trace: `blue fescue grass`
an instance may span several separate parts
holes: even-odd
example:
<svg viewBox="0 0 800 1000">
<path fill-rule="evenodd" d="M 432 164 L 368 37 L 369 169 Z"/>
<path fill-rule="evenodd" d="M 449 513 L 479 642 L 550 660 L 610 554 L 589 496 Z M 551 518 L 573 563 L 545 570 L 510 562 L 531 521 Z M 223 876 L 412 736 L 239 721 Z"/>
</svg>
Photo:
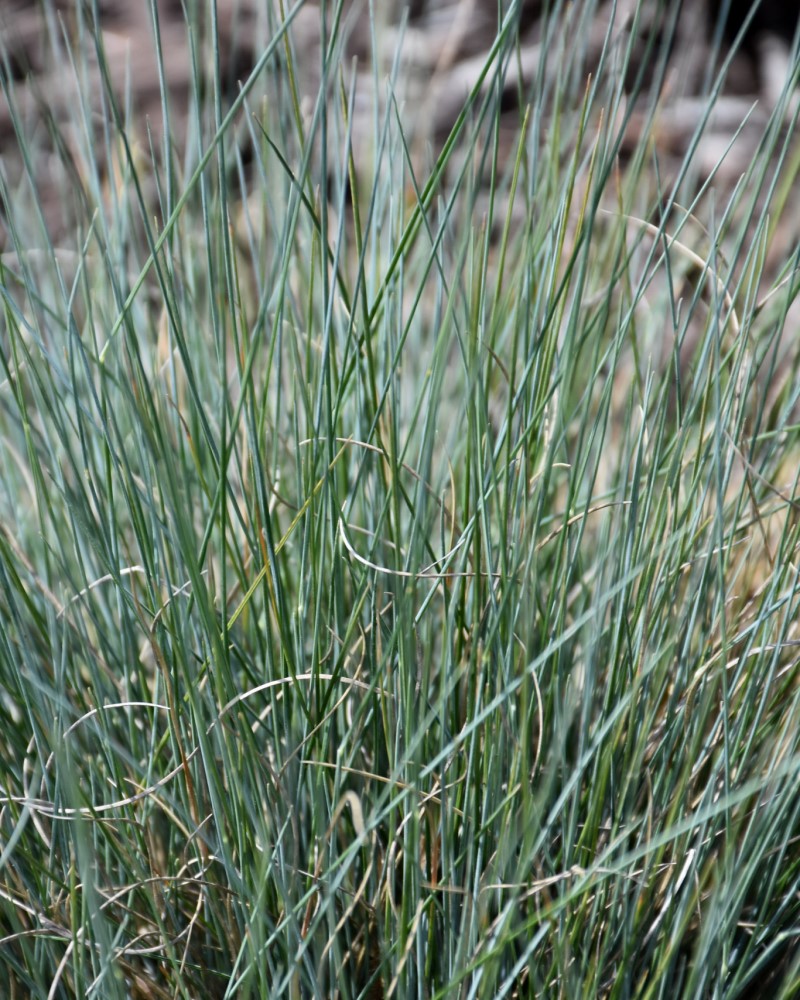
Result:
<svg viewBox="0 0 800 1000">
<path fill-rule="evenodd" d="M 134 106 L 105 87 L 99 118 L 86 92 L 71 114 L 74 155 L 61 183 L 76 209 L 74 227 L 54 244 L 37 207 L 36 136 L 17 118 L 17 145 L 29 163 L 20 180 L 1 175 L 8 236 L 0 273 L 3 298 L 0 461 L 0 709 L 1 713 L 0 912 L 2 987 L 9 996 L 572 997 L 744 996 L 761 985 L 787 998 L 796 989 L 799 885 L 797 621 L 798 350 L 779 339 L 797 290 L 791 265 L 765 273 L 774 216 L 789 196 L 798 161 L 775 124 L 747 180 L 728 198 L 692 200 L 692 146 L 671 188 L 646 133 L 622 163 L 624 54 L 610 42 L 588 82 L 572 11 L 547 29 L 565 71 L 541 80 L 509 146 L 499 126 L 503 71 L 516 56 L 512 9 L 450 136 L 436 149 L 417 137 L 399 99 L 401 62 L 373 82 L 379 95 L 369 147 L 356 146 L 354 76 L 341 58 L 343 9 L 329 4 L 319 100 L 301 108 L 287 8 L 232 108 L 222 102 L 217 31 L 209 30 L 210 64 L 193 33 L 193 80 L 185 143 L 139 127 Z M 64 62 L 80 90 L 91 58 L 105 69 L 101 39 L 87 15 Z M 176 119 L 161 73 L 163 122 Z"/>
</svg>

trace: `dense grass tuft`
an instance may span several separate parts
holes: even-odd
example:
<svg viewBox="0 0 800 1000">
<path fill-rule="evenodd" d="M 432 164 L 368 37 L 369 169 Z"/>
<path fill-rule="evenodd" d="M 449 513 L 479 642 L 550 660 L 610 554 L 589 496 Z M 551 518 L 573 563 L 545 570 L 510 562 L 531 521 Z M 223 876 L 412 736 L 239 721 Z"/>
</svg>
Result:
<svg viewBox="0 0 800 1000">
<path fill-rule="evenodd" d="M 366 113 L 342 48 L 350 20 L 329 3 L 318 101 L 299 93 L 300 54 L 276 12 L 263 55 L 231 104 L 215 82 L 220 50 L 213 22 L 192 35 L 193 91 L 179 142 L 163 75 L 162 124 L 146 129 L 132 101 L 113 89 L 103 39 L 88 14 L 50 42 L 77 94 L 69 120 L 35 124 L 20 110 L 14 73 L 2 76 L 20 159 L 0 172 L 3 217 L 0 442 L 0 994 L 10 997 L 685 997 L 795 996 L 800 985 L 800 689 L 798 611 L 800 348 L 795 336 L 796 260 L 774 246 L 800 162 L 779 106 L 743 181 L 727 187 L 694 158 L 721 80 L 709 71 L 706 104 L 684 158 L 665 171 L 658 141 L 659 89 L 670 38 L 664 26 L 646 53 L 656 76 L 637 75 L 636 51 L 612 25 L 590 76 L 584 29 L 594 5 L 556 6 L 545 36 L 561 72 L 544 69 L 509 131 L 507 77 L 520 57 L 512 8 L 448 138 L 432 145 L 400 99 L 402 60 L 374 70 L 375 107 Z M 47 149 L 61 194 L 62 232 L 45 219 L 37 165 Z M 90 62 L 107 86 L 86 92 Z"/>
</svg>

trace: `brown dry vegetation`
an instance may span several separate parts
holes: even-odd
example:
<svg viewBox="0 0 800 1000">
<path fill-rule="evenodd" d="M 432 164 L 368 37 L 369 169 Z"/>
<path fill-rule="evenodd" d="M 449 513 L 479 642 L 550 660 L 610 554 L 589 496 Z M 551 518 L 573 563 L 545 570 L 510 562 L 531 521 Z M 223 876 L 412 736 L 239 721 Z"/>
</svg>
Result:
<svg viewBox="0 0 800 1000">
<path fill-rule="evenodd" d="M 76 156 L 74 182 L 82 179 L 82 165 L 69 133 L 70 111 L 86 92 L 98 122 L 105 108 L 104 83 L 110 84 L 126 123 L 146 156 L 151 141 L 158 149 L 163 129 L 160 76 L 149 3 L 99 2 L 99 35 L 112 77 L 103 82 L 92 54 L 87 52 L 89 79 L 77 81 L 64 44 L 76 33 L 77 4 L 66 2 L 55 4 L 62 17 L 45 19 L 38 4 L 21 0 L 1 0 L 0 33 L 6 79 L 12 88 L 21 130 L 37 136 L 40 158 L 33 164 L 49 225 L 56 234 L 70 223 L 57 165 L 47 150 L 59 145 Z M 621 50 L 633 45 L 627 76 L 640 101 L 633 107 L 623 150 L 635 150 L 645 129 L 658 150 L 666 181 L 680 162 L 702 117 L 710 70 L 729 54 L 724 39 L 721 47 L 708 0 L 643 4 L 643 14 L 634 18 L 636 3 L 604 0 L 590 16 L 569 12 L 585 52 L 584 73 L 592 72 L 608 39 Z M 442 144 L 480 73 L 493 38 L 497 18 L 495 0 L 415 0 L 404 19 L 405 4 L 394 0 L 378 5 L 375 26 L 380 75 L 389 72 L 400 51 L 395 91 L 409 136 L 415 137 L 420 158 L 426 157 L 425 144 Z M 219 71 L 214 67 L 214 42 L 202 4 L 194 0 L 186 4 L 194 27 L 191 50 L 181 2 L 158 0 L 164 82 L 170 98 L 170 131 L 179 149 L 191 128 L 192 57 L 197 60 L 207 81 L 219 78 L 223 104 L 229 102 L 252 70 L 277 21 L 282 4 L 240 0 L 218 0 Z M 718 185 L 731 186 L 754 158 L 765 124 L 779 100 L 790 65 L 791 24 L 784 20 L 752 28 L 745 47 L 734 56 L 712 118 L 705 127 L 693 159 L 699 179 L 715 170 Z M 542 0 L 523 0 L 520 6 L 519 49 L 506 78 L 504 133 L 508 150 L 515 147 L 521 112 L 532 88 L 557 75 L 564 56 L 554 60 L 545 35 Z M 356 150 L 368 143 L 374 102 L 371 30 L 365 1 L 347 0 L 342 17 L 348 43 L 341 55 L 342 73 L 348 78 L 354 67 L 359 77 L 353 129 Z M 306 112 L 318 88 L 320 19 L 318 7 L 310 1 L 299 10 L 290 33 L 297 54 L 299 97 Z M 15 126 L 8 103 L 0 99 L 0 146 L 6 170 L 17 177 Z M 656 118 L 650 116 L 650 85 L 662 76 L 661 45 L 668 36 L 672 41 Z M 772 251 L 777 257 L 796 235 L 797 219 L 786 220 L 787 234 Z M 735 34 L 731 22 L 723 38 Z M 370 154 L 365 147 L 356 162 Z"/>
</svg>

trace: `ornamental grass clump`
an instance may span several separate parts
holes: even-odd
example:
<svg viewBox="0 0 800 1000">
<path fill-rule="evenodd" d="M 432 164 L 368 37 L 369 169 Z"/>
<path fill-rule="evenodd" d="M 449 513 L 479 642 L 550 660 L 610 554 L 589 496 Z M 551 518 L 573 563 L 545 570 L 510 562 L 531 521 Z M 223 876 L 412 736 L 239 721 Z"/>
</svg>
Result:
<svg viewBox="0 0 800 1000">
<path fill-rule="evenodd" d="M 652 26 L 646 2 L 626 22 L 594 4 L 556 4 L 536 18 L 536 60 L 518 30 L 519 4 L 504 5 L 490 47 L 466 64 L 467 87 L 445 135 L 414 116 L 413 23 L 392 26 L 342 3 L 270 7 L 253 70 L 231 87 L 216 7 L 181 12 L 189 86 L 176 98 L 161 6 L 149 7 L 159 100 L 142 116 L 135 78 L 112 63 L 96 7 L 61 21 L 47 2 L 45 47 L 69 101 L 28 101 L 36 91 L 5 58 L 1 84 L 14 135 L 2 152 L 0 290 L 0 994 L 11 997 L 792 997 L 800 987 L 800 685 L 798 611 L 800 396 L 796 250 L 787 234 L 799 164 L 790 80 L 768 114 L 747 109 L 721 145 L 717 133 L 732 56 L 708 49 L 700 97 L 681 94 L 678 10 Z M 312 74 L 299 30 L 310 16 L 323 19 Z M 348 60 L 347 38 L 357 23 L 368 40 L 369 69 Z M 682 145 L 671 128 L 677 106 L 694 114 Z M 425 86 L 439 87 L 454 68 L 442 59 Z M 753 144 L 742 172 L 727 169 L 744 141 Z"/>
</svg>

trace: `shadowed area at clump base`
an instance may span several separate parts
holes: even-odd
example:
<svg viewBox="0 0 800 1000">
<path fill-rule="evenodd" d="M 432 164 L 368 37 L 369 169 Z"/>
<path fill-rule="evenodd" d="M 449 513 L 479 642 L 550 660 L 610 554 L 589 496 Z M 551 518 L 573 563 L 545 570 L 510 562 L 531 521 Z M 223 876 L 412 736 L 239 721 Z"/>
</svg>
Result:
<svg viewBox="0 0 800 1000">
<path fill-rule="evenodd" d="M 508 4 L 414 4 L 406 20 L 350 4 L 207 11 L 152 3 L 147 9 L 149 96 L 122 69 L 131 16 L 44 4 L 41 34 L 3 38 L 0 468 L 0 993 L 28 997 L 257 997 L 796 996 L 800 918 L 798 663 L 798 347 L 796 337 L 796 43 L 769 24 L 737 54 L 705 4 Z"/>
</svg>

